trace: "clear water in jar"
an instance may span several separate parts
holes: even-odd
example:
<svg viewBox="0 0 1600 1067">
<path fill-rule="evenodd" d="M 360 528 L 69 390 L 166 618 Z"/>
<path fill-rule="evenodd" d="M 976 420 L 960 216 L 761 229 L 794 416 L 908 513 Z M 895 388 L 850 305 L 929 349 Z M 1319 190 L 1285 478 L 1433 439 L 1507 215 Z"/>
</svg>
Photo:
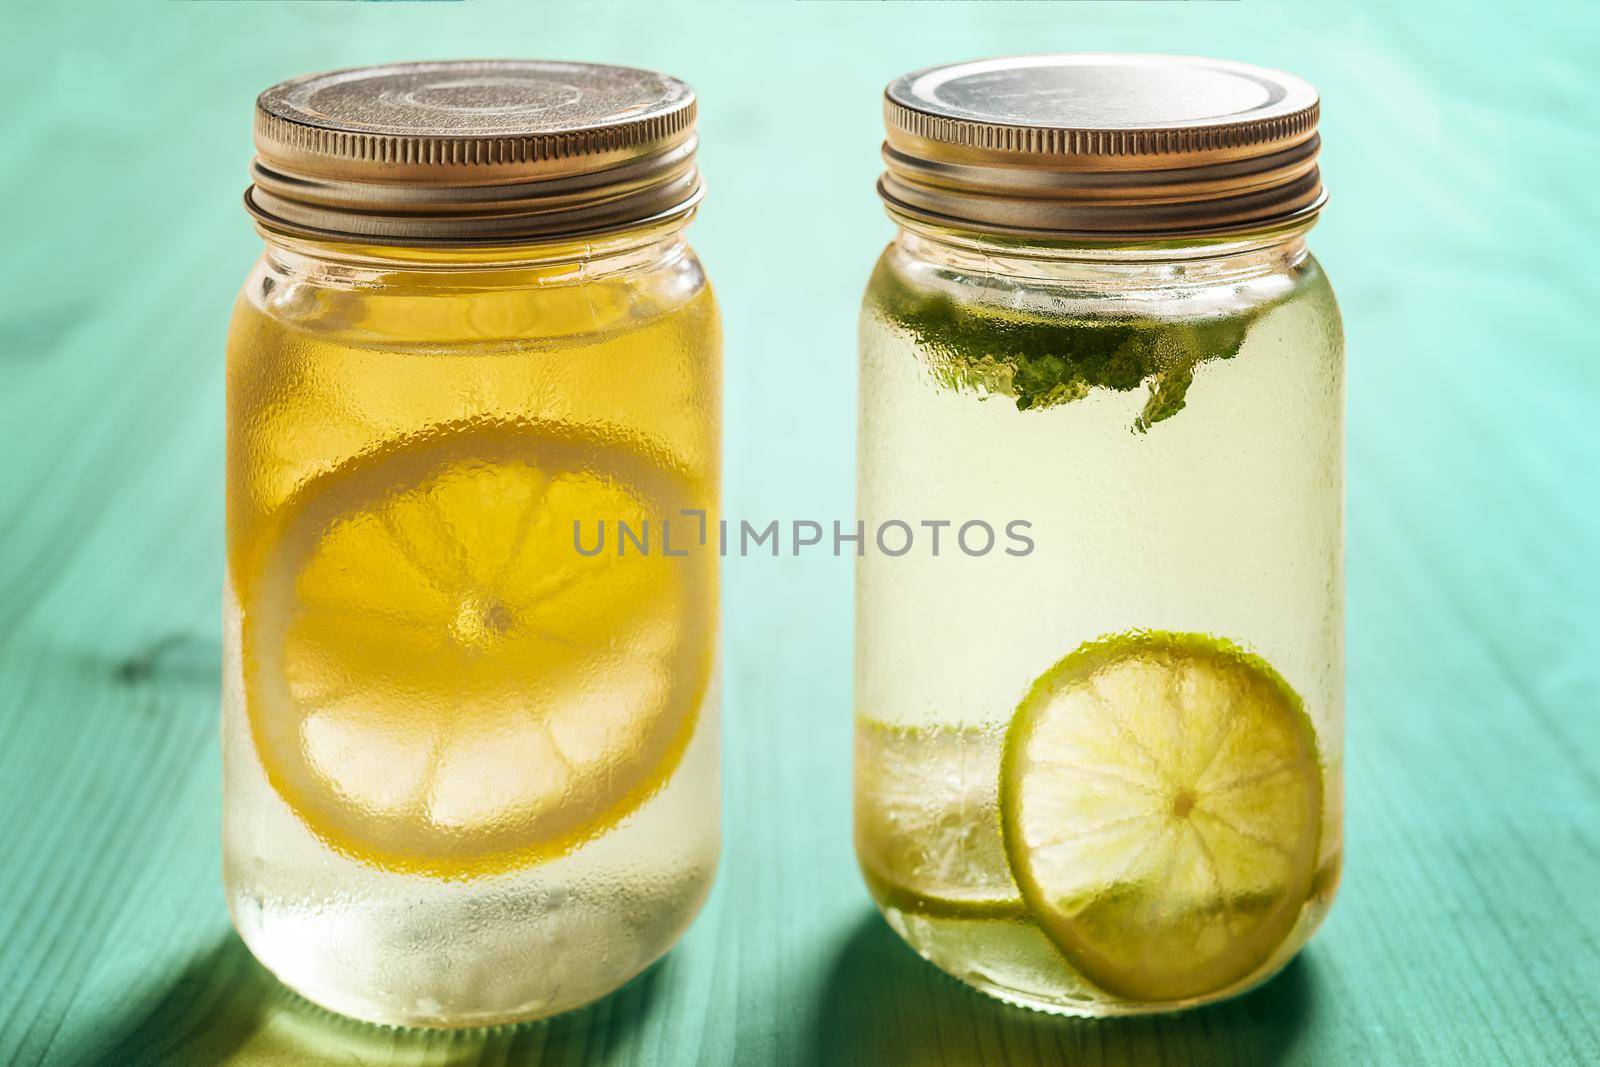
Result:
<svg viewBox="0 0 1600 1067">
<path fill-rule="evenodd" d="M 870 551 L 857 563 L 856 846 L 869 887 L 894 930 L 940 968 L 998 997 L 1044 1010 L 1094 1015 L 1166 1010 L 1233 995 L 1272 974 L 1304 943 L 1325 914 L 1337 884 L 1341 851 L 1342 665 L 1342 350 L 1336 309 L 1321 270 L 1308 255 L 1284 252 L 1237 276 L 1110 295 L 1069 279 L 1018 279 L 929 266 L 891 245 L 870 287 L 863 316 L 858 507 L 870 530 L 883 521 L 952 520 L 938 556 L 923 542 L 898 559 Z M 1201 819 L 1193 790 L 1162 791 L 1163 760 L 1185 761 L 1182 744 L 1148 754 L 1116 724 L 1069 736 L 1075 700 L 1112 725 L 1124 710 L 1147 723 L 1225 724 L 1229 709 L 1184 695 L 1206 680 L 1207 663 L 1260 694 L 1260 721 L 1200 773 L 1246 797 L 1270 774 L 1278 795 L 1311 798 L 1298 827 L 1281 818 L 1252 845 Z M 1029 522 L 1031 553 L 967 555 L 950 542 L 950 530 L 969 519 Z M 1099 676 L 1103 701 L 1073 676 L 1088 661 L 1154 684 L 1122 700 Z M 1208 963 L 1187 976 L 1166 973 L 1162 946 L 1205 942 Z M 1126 654 L 1148 633 L 1177 635 L 1162 654 Z M 1211 865 L 1188 896 L 1159 888 Z M 1168 925 L 1167 940 L 1140 941 L 1136 907 L 1148 929 Z M 1077 346 L 1095 350 L 1079 367 L 1053 359 Z M 1053 803 L 1065 814 L 1059 840 L 1047 838 Z M 1086 803 L 1115 815 L 1078 827 Z M 1229 760 L 1262 770 L 1223 776 Z M 1293 879 L 1259 872 L 1294 866 Z M 1280 760 L 1266 749 L 1301 745 Z M 1030 817 L 1045 836 L 1030 842 Z"/>
<path fill-rule="evenodd" d="M 657 959 L 683 932 L 708 893 L 720 847 L 716 662 L 717 570 L 714 556 L 617 555 L 616 522 L 655 524 L 683 508 L 717 509 L 720 366 L 715 304 L 693 257 L 680 249 L 640 270 L 610 272 L 577 262 L 489 270 L 447 261 L 430 269 L 328 268 L 307 257 L 271 252 L 248 282 L 236 311 L 229 349 L 229 550 L 225 620 L 225 877 L 233 920 L 252 952 L 293 990 L 338 1013 L 391 1024 L 456 1027 L 529 1019 L 577 1007 L 614 989 Z M 573 522 L 591 547 L 600 521 L 612 526 L 603 553 L 575 552 Z"/>
</svg>

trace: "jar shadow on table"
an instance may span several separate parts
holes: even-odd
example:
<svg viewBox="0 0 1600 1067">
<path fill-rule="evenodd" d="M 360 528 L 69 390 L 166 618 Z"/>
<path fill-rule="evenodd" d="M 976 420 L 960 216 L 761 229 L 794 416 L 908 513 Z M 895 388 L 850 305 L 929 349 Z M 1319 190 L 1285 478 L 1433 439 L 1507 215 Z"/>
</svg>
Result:
<svg viewBox="0 0 1600 1067">
<path fill-rule="evenodd" d="M 50 1061 L 84 1067 L 91 1065 L 213 1067 L 226 1064 L 294 1067 L 322 1063 L 357 1063 L 390 1067 L 465 1067 L 472 1064 L 537 1064 L 544 1067 L 596 1062 L 598 1052 L 626 1043 L 630 1032 L 650 1016 L 669 961 L 656 964 L 616 993 L 578 1011 L 522 1025 L 448 1031 L 396 1028 L 365 1024 L 333 1014 L 290 992 L 253 958 L 241 942 L 230 936 L 193 960 L 176 979 L 122 1019 L 95 1028 L 96 1038 L 62 1050 Z"/>
<path fill-rule="evenodd" d="M 976 1067 L 1002 1063 L 1014 1067 L 1143 1067 L 1157 1063 L 1272 1065 L 1288 1062 L 1312 1012 L 1316 965 L 1304 952 L 1268 983 L 1246 995 L 1216 1005 L 1178 1014 L 1093 1020 L 1053 1016 L 1007 1005 L 983 996 L 916 956 L 873 910 L 852 927 L 836 957 L 818 1003 L 807 1063 L 843 1067 Z"/>
</svg>

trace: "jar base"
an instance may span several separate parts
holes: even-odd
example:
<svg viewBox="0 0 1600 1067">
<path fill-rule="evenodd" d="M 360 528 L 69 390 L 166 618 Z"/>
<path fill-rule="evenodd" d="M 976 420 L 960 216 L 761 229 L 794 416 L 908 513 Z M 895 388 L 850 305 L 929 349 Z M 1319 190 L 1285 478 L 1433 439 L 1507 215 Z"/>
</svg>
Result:
<svg viewBox="0 0 1600 1067">
<path fill-rule="evenodd" d="M 1242 980 L 1212 993 L 1181 1000 L 1152 1002 L 1120 999 L 1097 988 L 1073 971 L 1039 927 L 1024 915 L 956 917 L 920 915 L 878 900 L 877 905 L 892 929 L 920 956 L 945 973 L 985 995 L 1014 1006 L 1051 1015 L 1082 1018 L 1109 1018 L 1178 1013 L 1226 1001 L 1247 994 L 1272 978 L 1293 959 L 1325 917 L 1331 902 L 1331 893 L 1308 901 L 1292 933 L 1262 966 Z"/>
<path fill-rule="evenodd" d="M 391 1027 L 459 1030 L 529 1022 L 574 1010 L 611 994 L 653 965 L 679 938 L 702 906 L 711 884 L 709 870 L 647 900 L 634 900 L 623 916 L 615 904 L 576 890 L 556 900 L 540 886 L 518 886 L 514 878 L 483 887 L 451 886 L 452 900 L 369 899 L 308 908 L 246 892 L 231 893 L 229 902 L 236 930 L 256 960 L 294 995 L 343 1018 Z"/>
</svg>

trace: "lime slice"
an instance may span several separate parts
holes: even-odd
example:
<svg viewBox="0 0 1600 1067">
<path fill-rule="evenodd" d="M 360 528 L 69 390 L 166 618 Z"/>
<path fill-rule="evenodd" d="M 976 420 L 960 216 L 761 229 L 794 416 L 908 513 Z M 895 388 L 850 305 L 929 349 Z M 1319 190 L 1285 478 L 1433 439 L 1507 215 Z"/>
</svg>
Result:
<svg viewBox="0 0 1600 1067">
<path fill-rule="evenodd" d="M 875 897 L 886 906 L 929 917 L 974 919 L 1019 916 L 1025 912 L 1003 850 L 998 807 L 998 777 L 1003 733 L 997 729 L 892 726 L 862 718 L 856 729 L 856 847 L 863 874 Z"/>
<path fill-rule="evenodd" d="M 267 778 L 302 822 L 332 848 L 376 867 L 454 877 L 476 876 L 551 858 L 602 832 L 661 787 L 687 744 L 710 674 L 716 583 L 707 552 L 618 554 L 616 522 L 638 531 L 683 508 L 708 505 L 684 478 L 626 443 L 572 427 L 469 424 L 439 427 L 357 458 L 306 485 L 255 550 L 255 571 L 243 588 L 246 701 L 253 740 Z M 581 523 L 589 543 L 600 520 L 614 537 L 599 554 L 585 555 L 574 544 L 574 523 Z"/>
<path fill-rule="evenodd" d="M 1035 919 L 1079 974 L 1115 996 L 1147 1002 L 1179 1001 L 1221 991 L 1254 975 L 1290 933 L 1312 890 L 1318 852 L 1322 782 L 1313 727 L 1297 695 L 1267 663 L 1225 641 L 1194 634 L 1136 631 L 1087 642 L 1040 677 L 1020 705 L 1007 734 L 999 787 L 1005 847 L 1023 899 Z"/>
</svg>

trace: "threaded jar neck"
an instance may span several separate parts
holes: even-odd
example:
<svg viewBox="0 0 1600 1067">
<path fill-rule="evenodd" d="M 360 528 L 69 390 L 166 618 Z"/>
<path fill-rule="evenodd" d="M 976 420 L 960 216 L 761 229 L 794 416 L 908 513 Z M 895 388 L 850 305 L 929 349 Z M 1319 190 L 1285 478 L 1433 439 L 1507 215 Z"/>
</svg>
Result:
<svg viewBox="0 0 1600 1067">
<path fill-rule="evenodd" d="M 938 227 L 899 217 L 895 243 L 905 255 L 955 273 L 1078 284 L 1093 288 L 1151 289 L 1190 286 L 1225 285 L 1292 270 L 1308 255 L 1305 237 L 1315 220 L 1254 234 L 1179 241 L 1113 244 L 1030 241 Z"/>
</svg>

